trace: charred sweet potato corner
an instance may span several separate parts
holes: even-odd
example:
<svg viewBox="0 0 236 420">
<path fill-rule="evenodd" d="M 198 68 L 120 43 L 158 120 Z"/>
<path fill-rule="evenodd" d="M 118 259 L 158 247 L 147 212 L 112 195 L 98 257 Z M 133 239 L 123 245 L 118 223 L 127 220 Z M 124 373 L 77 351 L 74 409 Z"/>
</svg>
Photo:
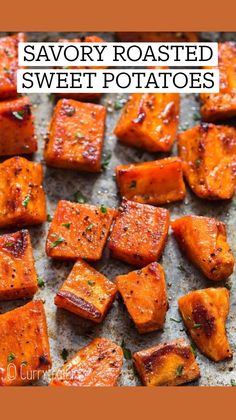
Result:
<svg viewBox="0 0 236 420">
<path fill-rule="evenodd" d="M 98 172 L 101 170 L 101 162 L 105 124 L 106 108 L 100 105 L 79 102 L 69 99 L 61 99 L 56 105 L 50 126 L 49 131 L 48 139 L 45 146 L 44 156 L 46 163 L 50 166 L 61 168 L 74 169 L 79 171 Z"/>
<path fill-rule="evenodd" d="M 168 234 L 169 224 L 169 214 L 168 210 L 134 202 L 123 199 L 122 203 L 120 207 L 113 226 L 108 245 L 111 252 L 114 257 L 138 267 L 142 267 L 159 259 L 164 249 Z"/>
<path fill-rule="evenodd" d="M 120 374 L 123 361 L 123 352 L 120 346 L 105 338 L 97 338 L 83 348 L 57 372 L 50 385 L 55 386 L 115 386 Z"/>
<path fill-rule="evenodd" d="M 33 381 L 38 380 L 51 366 L 51 362 L 50 353 L 47 330 L 46 320 L 43 303 L 40 301 L 33 301 L 21 307 L 0 315 L 0 386 L 11 385 L 26 385 Z M 17 375 L 11 375 L 13 371 Z M 8 369 L 9 365 L 13 367 Z"/>
<path fill-rule="evenodd" d="M 117 287 L 103 275 L 90 266 L 82 260 L 78 260 L 75 264 L 70 274 L 58 292 L 55 298 L 55 303 L 58 307 L 66 309 L 82 317 L 93 321 L 99 324 L 103 320 L 116 295 Z"/>
</svg>

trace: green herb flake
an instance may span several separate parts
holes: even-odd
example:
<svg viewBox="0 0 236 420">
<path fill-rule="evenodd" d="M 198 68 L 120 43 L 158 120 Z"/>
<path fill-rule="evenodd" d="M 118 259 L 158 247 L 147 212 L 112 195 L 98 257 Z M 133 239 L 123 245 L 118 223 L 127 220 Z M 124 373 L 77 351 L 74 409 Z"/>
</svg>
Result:
<svg viewBox="0 0 236 420">
<path fill-rule="evenodd" d="M 91 223 L 86 227 L 85 231 L 91 231 L 94 225 L 95 224 Z"/>
<path fill-rule="evenodd" d="M 61 356 L 64 361 L 66 361 L 68 357 L 69 353 L 67 349 L 63 348 L 62 353 L 61 351 Z"/>
<path fill-rule="evenodd" d="M 30 200 L 30 196 L 28 194 L 22 202 L 23 207 L 27 208 L 28 204 Z"/>
<path fill-rule="evenodd" d="M 130 349 L 126 347 L 126 344 L 123 338 L 121 345 L 125 359 L 128 360 L 130 360 L 132 358 L 132 354 Z"/>
<path fill-rule="evenodd" d="M 28 364 L 28 362 L 26 361 L 22 361 L 21 364 L 23 366 L 27 366 Z"/>
<path fill-rule="evenodd" d="M 62 226 L 67 227 L 65 228 L 70 229 L 71 223 L 71 222 L 67 223 L 62 223 Z"/>
<path fill-rule="evenodd" d="M 38 277 L 38 281 L 37 282 L 39 287 L 41 288 L 45 287 L 45 283 L 44 280 L 40 277 Z"/>
<path fill-rule="evenodd" d="M 198 112 L 194 112 L 193 116 L 193 120 L 195 121 L 199 121 L 201 118 L 199 113 Z"/>
<path fill-rule="evenodd" d="M 10 353 L 7 358 L 7 362 L 9 363 L 13 361 L 16 357 L 14 354 L 15 353 Z"/>
<path fill-rule="evenodd" d="M 197 356 L 197 348 L 195 344 L 193 342 L 190 347 L 192 352 L 195 357 Z"/>
<path fill-rule="evenodd" d="M 89 282 L 87 282 L 89 286 L 94 286 L 95 285 L 95 281 L 89 280 L 87 281 Z"/>
<path fill-rule="evenodd" d="M 194 329 L 198 329 L 202 327 L 202 324 L 198 323 L 195 323 L 193 326 Z"/>
<path fill-rule="evenodd" d="M 119 110 L 123 108 L 123 102 L 122 104 L 121 100 L 117 100 L 116 102 L 115 100 L 114 106 L 114 110 Z"/>
<path fill-rule="evenodd" d="M 235 379 L 231 379 L 231 386 L 236 386 L 236 380 Z"/>
<path fill-rule="evenodd" d="M 58 239 L 53 242 L 52 243 L 50 246 L 52 248 L 56 247 L 56 246 L 65 241 L 66 240 L 62 237 L 58 237 Z"/>
<path fill-rule="evenodd" d="M 181 323 L 181 320 L 178 320 L 174 318 L 170 318 L 170 320 L 177 323 Z"/>
<path fill-rule="evenodd" d="M 15 118 L 19 120 L 23 120 L 24 118 L 24 110 L 20 110 L 22 111 L 13 111 L 12 114 Z"/>
<path fill-rule="evenodd" d="M 12 247 L 14 244 L 14 242 L 10 242 L 12 243 L 7 243 L 6 242 L 5 247 Z"/>
<path fill-rule="evenodd" d="M 178 367 L 177 365 L 176 372 L 176 376 L 178 377 L 182 376 L 183 370 L 184 369 L 184 365 L 179 365 Z"/>
<path fill-rule="evenodd" d="M 102 168 L 103 170 L 107 169 L 107 168 L 109 164 L 112 156 L 112 153 L 111 152 L 107 152 L 107 153 L 104 157 L 103 161 L 102 162 Z"/>
<path fill-rule="evenodd" d="M 200 167 L 202 162 L 201 159 L 196 159 L 195 161 L 195 165 L 198 169 Z"/>
<path fill-rule="evenodd" d="M 47 222 L 51 222 L 52 221 L 52 217 L 49 213 L 47 216 Z"/>
<path fill-rule="evenodd" d="M 137 185 L 137 182 L 134 180 L 132 180 L 129 186 L 130 189 L 135 189 Z"/>
<path fill-rule="evenodd" d="M 74 195 L 74 197 L 77 203 L 83 204 L 87 202 L 88 201 L 83 195 L 80 191 L 77 191 Z"/>
<path fill-rule="evenodd" d="M 103 205 L 101 205 L 100 209 L 101 213 L 106 214 L 107 212 L 107 208 Z"/>
</svg>

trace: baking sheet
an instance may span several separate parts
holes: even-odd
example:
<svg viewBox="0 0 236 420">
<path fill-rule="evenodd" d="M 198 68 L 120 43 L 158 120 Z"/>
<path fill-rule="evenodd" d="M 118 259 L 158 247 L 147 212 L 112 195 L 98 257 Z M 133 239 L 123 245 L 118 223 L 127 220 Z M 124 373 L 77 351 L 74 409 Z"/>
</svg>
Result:
<svg viewBox="0 0 236 420">
<path fill-rule="evenodd" d="M 45 303 L 53 367 L 53 371 L 64 364 L 61 353 L 64 348 L 68 350 L 70 359 L 82 347 L 98 336 L 108 337 L 119 345 L 124 340 L 127 348 L 135 351 L 177 338 L 188 338 L 182 322 L 176 323 L 169 318 L 181 320 L 177 307 L 177 299 L 191 290 L 221 285 L 210 282 L 189 262 L 179 250 L 171 232 L 163 255 L 160 262 L 165 268 L 170 308 L 167 313 L 164 330 L 143 335 L 138 334 L 119 296 L 101 325 L 95 325 L 55 306 L 54 296 L 72 268 L 72 263 L 56 261 L 48 258 L 45 253 L 45 243 L 49 222 L 40 226 L 29 228 L 33 245 L 37 274 L 45 280 L 45 288 L 39 290 L 33 299 L 42 299 Z M 81 174 L 73 171 L 46 167 L 42 155 L 44 140 L 54 105 L 51 94 L 31 94 L 38 138 L 39 150 L 31 159 L 42 163 L 44 168 L 44 185 L 47 197 L 48 214 L 53 215 L 58 201 L 62 199 L 74 201 L 74 192 L 81 191 L 91 204 L 118 207 L 119 201 L 113 169 L 119 164 L 152 160 L 166 156 L 162 154 L 150 154 L 130 148 L 119 143 L 113 135 L 113 131 L 121 111 L 116 111 L 114 105 L 117 100 L 126 100 L 128 95 L 112 94 L 103 95 L 101 103 L 107 107 L 107 113 L 104 156 L 112 155 L 107 169 L 100 174 Z M 236 232 L 235 228 L 236 212 L 236 198 L 230 201 L 210 203 L 199 199 L 188 189 L 185 201 L 165 206 L 170 210 L 172 219 L 188 214 L 212 216 L 226 223 L 229 242 L 236 256 Z M 230 385 L 231 379 L 236 380 L 235 360 L 218 363 L 211 362 L 197 351 L 197 360 L 200 366 L 202 376 L 199 381 L 192 383 L 193 386 L 219 386 Z M 199 103 L 196 95 L 185 94 L 181 96 L 181 109 L 180 128 L 190 127 L 197 123 L 199 111 Z M 118 274 L 124 274 L 136 268 L 109 257 L 107 248 L 101 261 L 92 265 L 113 281 Z M 227 324 L 228 337 L 233 350 L 236 351 L 236 297 L 235 274 L 226 283 L 231 286 L 231 306 Z M 136 386 L 141 384 L 133 368 L 132 360 L 125 360 L 118 386 Z M 28 33 L 28 41 L 55 41 L 59 38 L 72 38 L 86 35 L 82 33 Z M 236 33 L 200 33 L 201 39 L 207 41 L 236 40 Z M 0 312 L 2 313 L 27 303 L 19 300 L 6 303 L 0 302 Z M 51 375 L 46 375 L 33 385 L 47 385 Z M 96 33 L 108 41 L 115 40 L 112 33 Z M 172 155 L 176 155 L 176 146 L 172 150 Z"/>
</svg>

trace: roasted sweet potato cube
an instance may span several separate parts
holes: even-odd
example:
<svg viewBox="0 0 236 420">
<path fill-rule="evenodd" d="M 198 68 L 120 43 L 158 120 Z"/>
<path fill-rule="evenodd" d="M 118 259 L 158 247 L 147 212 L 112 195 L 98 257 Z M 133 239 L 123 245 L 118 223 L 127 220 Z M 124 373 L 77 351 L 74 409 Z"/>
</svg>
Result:
<svg viewBox="0 0 236 420">
<path fill-rule="evenodd" d="M 102 208 L 87 204 L 80 204 L 62 200 L 58 204 L 49 231 L 46 244 L 46 251 L 48 256 L 55 258 L 77 260 L 75 259 L 81 258 L 95 261 L 100 259 L 103 251 L 113 218 L 116 213 L 115 209 L 100 207 Z"/>
<path fill-rule="evenodd" d="M 92 386 L 96 387 L 103 386 L 115 386 L 121 370 L 123 359 L 123 353 L 121 347 L 109 340 L 104 338 L 97 338 L 79 351 L 74 358 L 67 362 L 56 374 L 51 383 L 51 386 L 72 386 L 85 387 Z"/>
<path fill-rule="evenodd" d="M 0 99 L 12 98 L 17 96 L 17 90 L 16 73 L 18 68 L 18 46 L 19 42 L 25 42 L 25 36 L 22 32 L 14 35 L 5 37 L 0 39 Z"/>
<path fill-rule="evenodd" d="M 46 205 L 45 196 L 42 184 L 43 173 L 42 172 L 42 164 L 32 162 L 22 157 L 13 157 L 0 164 L 0 227 L 21 226 L 40 224 L 46 220 Z"/>
<path fill-rule="evenodd" d="M 122 203 L 115 221 L 109 241 L 109 247 L 113 256 L 138 267 L 142 267 L 159 259 L 164 249 L 168 234 L 169 224 L 169 214 L 168 210 L 134 202 L 124 199 Z"/>
<path fill-rule="evenodd" d="M 100 105 L 79 102 L 67 99 L 61 99 L 56 105 L 50 126 L 48 139 L 45 146 L 44 156 L 47 164 L 54 167 L 74 169 L 82 171 L 97 172 L 101 170 L 101 160 L 104 134 L 106 110 L 104 106 Z"/>
<path fill-rule="evenodd" d="M 175 236 L 180 246 L 190 259 L 203 273 L 208 279 L 215 281 L 219 281 L 227 279 L 232 274 L 234 266 L 234 258 L 227 241 L 226 230 L 225 224 L 213 218 L 197 216 L 185 216 L 172 222 L 172 227 Z"/>
<path fill-rule="evenodd" d="M 231 127 L 203 123 L 179 134 L 178 139 L 178 149 L 180 158 L 183 160 L 183 168 L 185 177 L 189 185 L 196 195 L 202 198 L 213 200 L 216 199 L 229 199 L 233 196 L 235 189 L 235 174 L 236 152 L 236 132 L 235 128 Z"/>
<path fill-rule="evenodd" d="M 166 289 L 165 274 L 161 265 L 156 262 L 155 261 L 142 269 L 130 272 L 124 275 L 120 275 L 116 277 L 116 282 L 118 290 L 122 297 L 129 313 L 134 322 L 136 327 L 140 333 L 145 333 L 162 329 L 165 321 L 165 317 L 168 306 L 167 293 Z"/>
<path fill-rule="evenodd" d="M 152 152 L 166 152 L 170 150 L 174 142 L 177 130 L 179 118 L 179 95 L 175 93 L 144 94 L 134 93 L 126 104 L 117 125 L 115 129 L 115 134 L 119 139 L 122 142 L 130 146 L 140 148 Z"/>
<path fill-rule="evenodd" d="M 232 358 L 232 352 L 227 338 L 225 326 L 226 321 L 229 310 L 229 291 L 225 288 L 207 288 L 209 289 L 197 290 L 189 293 L 178 300 L 179 309 L 183 318 L 185 324 L 193 340 L 196 344 L 201 352 L 205 354 L 209 358 L 216 362 Z"/>
<path fill-rule="evenodd" d="M 119 41 L 126 42 L 198 42 L 198 36 L 196 32 L 145 32 L 116 32 L 116 35 Z"/>
<path fill-rule="evenodd" d="M 206 121 L 215 121 L 222 120 L 236 116 L 236 75 L 235 71 L 236 61 L 236 43 L 232 42 L 227 42 L 223 43 L 218 43 L 218 66 L 220 74 L 220 88 L 219 93 L 203 93 L 200 95 L 202 102 L 201 112 L 202 118 Z M 212 67 L 204 67 L 206 69 Z"/>
<path fill-rule="evenodd" d="M 0 315 L 0 386 L 19 385 L 24 385 L 39 379 L 51 366 L 51 361 L 44 307 L 42 301 L 33 301 L 21 307 Z"/>
<path fill-rule="evenodd" d="M 27 154 L 35 152 L 37 149 L 37 142 L 35 134 L 34 125 L 30 101 L 27 96 L 0 102 L 0 155 L 8 155 Z"/>
<path fill-rule="evenodd" d="M 171 202 L 181 200 L 185 197 L 185 185 L 183 179 L 182 161 L 176 157 L 167 158 L 155 161 L 133 164 L 119 165 L 116 169 L 116 176 L 117 182 L 121 195 L 127 198 L 127 199 L 143 203 L 160 205 Z"/>
<path fill-rule="evenodd" d="M 29 297 L 33 296 L 37 290 L 37 277 L 34 265 L 34 261 L 30 237 L 28 230 L 23 230 L 10 234 L 5 234 L 0 236 L 0 300 L 10 300 Z"/>
<path fill-rule="evenodd" d="M 116 285 L 110 281 L 102 274 L 97 271 L 82 260 L 78 260 L 75 264 L 70 274 L 58 292 L 55 298 L 55 303 L 58 307 L 66 309 L 82 317 L 98 323 L 102 322 L 116 295 L 117 289 Z"/>
<path fill-rule="evenodd" d="M 198 379 L 200 376 L 200 370 L 192 350 L 190 346 L 186 343 L 184 339 L 178 339 L 169 343 L 165 343 L 148 349 L 139 351 L 133 354 L 134 363 L 138 373 L 139 374 L 144 385 L 149 386 L 174 386 L 179 385 Z"/>
</svg>

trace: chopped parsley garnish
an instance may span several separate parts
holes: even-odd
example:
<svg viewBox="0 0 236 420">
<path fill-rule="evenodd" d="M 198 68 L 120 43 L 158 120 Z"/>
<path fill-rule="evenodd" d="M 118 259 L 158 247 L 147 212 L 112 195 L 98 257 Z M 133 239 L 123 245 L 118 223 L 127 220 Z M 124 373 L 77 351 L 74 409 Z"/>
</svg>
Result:
<svg viewBox="0 0 236 420">
<path fill-rule="evenodd" d="M 19 120 L 23 120 L 24 118 L 24 110 L 20 110 L 22 111 L 13 111 L 12 114 L 15 118 Z"/>
<path fill-rule="evenodd" d="M 132 358 L 132 354 L 130 349 L 126 347 L 126 344 L 123 338 L 121 345 L 125 359 L 128 360 L 130 360 Z"/>
<path fill-rule="evenodd" d="M 177 365 L 176 371 L 176 375 L 177 377 L 182 376 L 183 371 L 184 367 L 184 365 L 179 365 L 178 367 Z"/>
<path fill-rule="evenodd" d="M 11 243 L 7 243 L 6 242 L 5 247 L 11 247 L 15 244 L 12 242 Z"/>
<path fill-rule="evenodd" d="M 197 348 L 195 344 L 193 342 L 190 347 L 191 347 L 191 350 L 195 357 L 197 356 Z"/>
<path fill-rule="evenodd" d="M 87 282 L 89 286 L 94 286 L 95 285 L 95 281 L 89 280 L 87 281 L 89 282 Z"/>
<path fill-rule="evenodd" d="M 120 100 L 116 100 L 118 101 L 115 101 L 114 106 L 114 110 L 118 110 L 122 109 L 123 105 L 123 104 Z"/>
<path fill-rule="evenodd" d="M 101 205 L 100 210 L 103 214 L 106 214 L 107 212 L 107 208 L 103 205 Z"/>
<path fill-rule="evenodd" d="M 67 349 L 63 348 L 62 353 L 61 351 L 61 355 L 62 359 L 66 361 L 68 357 L 69 353 Z"/>
<path fill-rule="evenodd" d="M 236 380 L 235 379 L 231 379 L 231 386 L 236 386 Z"/>
<path fill-rule="evenodd" d="M 177 323 L 181 323 L 181 320 L 178 320 L 174 318 L 170 318 L 170 320 Z"/>
<path fill-rule="evenodd" d="M 28 194 L 22 202 L 22 204 L 26 209 L 30 200 L 30 196 Z"/>
<path fill-rule="evenodd" d="M 202 159 L 196 159 L 195 161 L 195 165 L 197 168 L 200 167 L 202 161 L 200 160 Z"/>
<path fill-rule="evenodd" d="M 194 329 L 198 329 L 201 328 L 202 324 L 198 323 L 195 323 L 193 326 Z"/>
<path fill-rule="evenodd" d="M 12 362 L 16 357 L 13 353 L 10 353 L 7 358 L 8 363 L 9 362 Z"/>
<path fill-rule="evenodd" d="M 94 225 L 92 224 L 94 223 L 90 223 L 86 228 L 85 230 L 87 231 L 91 231 Z"/>
<path fill-rule="evenodd" d="M 102 169 L 105 169 L 103 170 L 107 169 L 108 166 L 110 162 L 112 155 L 112 153 L 111 152 L 107 152 L 107 153 L 104 157 L 103 161 L 102 162 Z"/>
<path fill-rule="evenodd" d="M 195 121 L 199 121 L 201 118 L 199 113 L 195 112 L 193 115 L 193 120 Z"/>
<path fill-rule="evenodd" d="M 38 277 L 38 281 L 37 282 L 39 287 L 41 288 L 45 287 L 45 283 L 44 280 L 40 277 Z"/>
<path fill-rule="evenodd" d="M 47 222 L 51 222 L 52 221 L 52 217 L 49 213 L 47 216 Z"/>
<path fill-rule="evenodd" d="M 83 204 L 87 202 L 87 200 L 80 191 L 77 191 L 74 195 L 74 197 L 76 201 L 77 202 L 81 204 Z"/>
<path fill-rule="evenodd" d="M 58 239 L 53 242 L 52 243 L 50 247 L 53 248 L 55 247 L 61 243 L 65 241 L 66 240 L 62 237 L 58 237 Z"/>
<path fill-rule="evenodd" d="M 67 227 L 65 228 L 70 229 L 71 223 L 71 222 L 67 223 L 63 223 L 62 226 Z"/>
<path fill-rule="evenodd" d="M 132 189 L 136 188 L 137 184 L 138 183 L 134 180 L 132 180 L 129 186 L 130 189 Z"/>
</svg>

